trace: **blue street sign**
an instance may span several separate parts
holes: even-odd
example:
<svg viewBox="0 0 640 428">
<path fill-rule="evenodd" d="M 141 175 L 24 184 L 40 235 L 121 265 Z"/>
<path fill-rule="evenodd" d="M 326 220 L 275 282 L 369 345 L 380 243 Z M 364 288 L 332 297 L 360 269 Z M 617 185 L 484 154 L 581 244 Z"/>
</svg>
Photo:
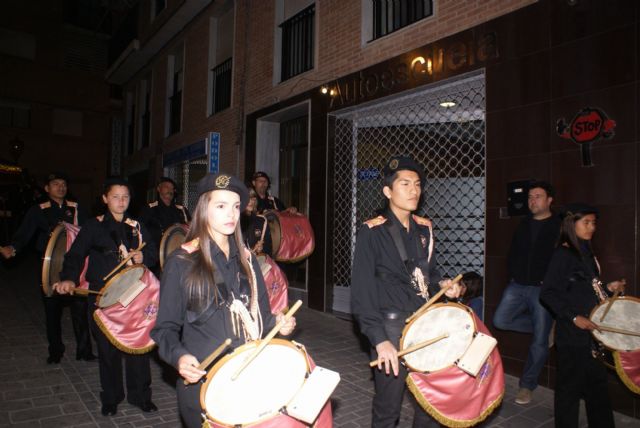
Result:
<svg viewBox="0 0 640 428">
<path fill-rule="evenodd" d="M 219 172 L 219 166 L 220 144 L 220 132 L 210 132 L 208 139 L 209 144 L 208 149 L 208 172 L 215 174 Z"/>
</svg>

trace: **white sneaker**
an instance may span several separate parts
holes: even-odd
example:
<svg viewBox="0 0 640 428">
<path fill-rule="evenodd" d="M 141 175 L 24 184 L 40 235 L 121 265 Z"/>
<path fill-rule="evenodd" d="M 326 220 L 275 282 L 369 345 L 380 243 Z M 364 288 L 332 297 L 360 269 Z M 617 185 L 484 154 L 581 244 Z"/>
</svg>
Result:
<svg viewBox="0 0 640 428">
<path fill-rule="evenodd" d="M 530 403 L 532 399 L 532 391 L 526 388 L 520 388 L 517 394 L 515 399 L 515 403 L 522 405 L 525 405 Z"/>
</svg>

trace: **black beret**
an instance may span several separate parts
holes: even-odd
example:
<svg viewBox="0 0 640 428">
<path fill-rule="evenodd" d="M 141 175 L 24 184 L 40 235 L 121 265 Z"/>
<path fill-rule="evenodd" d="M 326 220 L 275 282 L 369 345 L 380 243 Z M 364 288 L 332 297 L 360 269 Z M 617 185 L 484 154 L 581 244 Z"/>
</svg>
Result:
<svg viewBox="0 0 640 428">
<path fill-rule="evenodd" d="M 425 176 L 423 168 L 414 161 L 411 157 L 403 155 L 396 155 L 391 158 L 385 165 L 382 170 L 382 176 L 385 178 L 391 176 L 397 172 L 403 170 L 408 170 L 413 171 L 417 173 L 421 181 L 421 185 L 424 189 L 425 183 Z"/>
<path fill-rule="evenodd" d="M 68 178 L 66 174 L 59 172 L 51 172 L 47 175 L 46 180 L 47 184 L 54 180 L 61 179 L 59 180 L 64 180 L 66 183 L 68 180 Z"/>
<path fill-rule="evenodd" d="M 577 214 L 583 214 L 581 215 L 592 214 L 599 215 L 599 212 L 597 208 L 587 204 L 579 202 L 574 202 L 568 204 L 564 206 L 563 213 L 563 217 L 570 216 Z"/>
<path fill-rule="evenodd" d="M 173 188 L 177 188 L 177 185 L 175 181 L 168 177 L 164 176 L 159 178 L 158 185 L 159 185 L 166 182 L 170 183 L 175 187 Z"/>
<path fill-rule="evenodd" d="M 103 193 L 106 194 L 109 189 L 113 186 L 124 186 L 128 188 L 131 197 L 133 196 L 132 193 L 132 189 L 128 181 L 124 178 L 115 176 L 116 177 L 110 177 L 105 180 L 103 187 Z"/>
<path fill-rule="evenodd" d="M 270 178 L 266 172 L 262 171 L 257 171 L 253 174 L 252 179 L 252 181 L 258 178 L 266 178 L 270 185 L 271 180 L 270 179 Z"/>
<path fill-rule="evenodd" d="M 207 192 L 218 190 L 228 190 L 237 193 L 240 197 L 240 211 L 243 211 L 246 207 L 249 197 L 248 189 L 240 179 L 232 175 L 223 173 L 217 174 L 208 174 L 199 181 L 197 185 L 197 193 L 198 197 Z"/>
</svg>

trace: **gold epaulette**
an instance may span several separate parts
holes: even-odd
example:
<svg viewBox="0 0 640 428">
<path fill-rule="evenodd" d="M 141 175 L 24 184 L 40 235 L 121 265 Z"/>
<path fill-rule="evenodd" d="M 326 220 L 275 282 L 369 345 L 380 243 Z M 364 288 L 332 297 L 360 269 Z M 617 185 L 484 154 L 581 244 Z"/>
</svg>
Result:
<svg viewBox="0 0 640 428">
<path fill-rule="evenodd" d="M 78 207 L 78 203 L 76 202 L 70 201 L 66 201 L 68 206 L 76 208 Z"/>
<path fill-rule="evenodd" d="M 138 222 L 132 219 L 128 218 L 125 220 L 125 224 L 126 224 L 132 227 L 137 228 L 138 226 Z"/>
<path fill-rule="evenodd" d="M 412 216 L 414 220 L 418 225 L 425 226 L 430 228 L 432 227 L 432 223 L 431 220 L 416 215 L 412 215 Z"/>
<path fill-rule="evenodd" d="M 155 201 L 148 204 L 148 205 L 150 208 L 154 208 L 154 207 L 158 206 L 158 202 L 157 200 Z"/>
<path fill-rule="evenodd" d="M 199 238 L 196 238 L 191 241 L 185 243 L 181 245 L 181 248 L 185 250 L 186 252 L 190 254 L 194 252 L 199 249 Z"/>
<path fill-rule="evenodd" d="M 46 209 L 51 207 L 51 202 L 49 201 L 42 203 L 39 205 L 41 209 Z"/>
<path fill-rule="evenodd" d="M 100 222 L 102 222 L 104 219 L 104 215 L 100 215 L 95 218 Z"/>
<path fill-rule="evenodd" d="M 368 220 L 364 222 L 369 228 L 371 228 L 384 224 L 387 220 L 386 218 L 381 215 L 374 218 Z"/>
</svg>

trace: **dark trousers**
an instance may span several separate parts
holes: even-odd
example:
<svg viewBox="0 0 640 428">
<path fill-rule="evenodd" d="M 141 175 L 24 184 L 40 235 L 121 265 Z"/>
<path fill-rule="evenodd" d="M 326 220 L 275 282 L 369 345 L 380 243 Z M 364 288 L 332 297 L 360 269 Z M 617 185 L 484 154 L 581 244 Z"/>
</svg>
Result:
<svg viewBox="0 0 640 428">
<path fill-rule="evenodd" d="M 579 400 L 584 398 L 589 427 L 605 428 L 614 427 L 613 413 L 607 387 L 607 368 L 592 356 L 590 346 L 561 346 L 557 344 L 557 377 L 554 401 L 555 424 L 556 428 L 577 428 L 579 420 Z"/>
<path fill-rule="evenodd" d="M 87 306 L 87 297 L 55 295 L 49 297 L 43 296 L 43 301 L 45 313 L 49 355 L 53 357 L 61 357 L 65 351 L 65 347 L 62 341 L 62 331 L 61 322 L 63 310 L 65 306 L 69 306 L 71 314 L 72 323 L 77 346 L 76 349 L 76 357 L 80 358 L 88 356 L 92 353 L 92 347 L 89 332 Z"/>
<path fill-rule="evenodd" d="M 200 390 L 203 383 L 199 382 L 195 384 L 184 385 L 183 379 L 179 376 L 176 383 L 176 389 L 180 415 L 184 424 L 188 428 L 200 428 L 202 425 L 202 418 L 201 414 L 204 412 L 200 405 Z"/>
<path fill-rule="evenodd" d="M 374 377 L 375 393 L 373 401 L 372 428 L 380 428 L 395 427 L 399 421 L 406 385 L 405 380 L 407 376 L 407 369 L 402 365 L 400 365 L 399 375 L 395 377 L 392 372 L 387 376 L 385 371 L 374 368 Z M 405 317 L 399 317 L 398 319 L 392 320 L 385 320 L 385 330 L 392 343 L 398 348 L 400 339 L 405 323 Z M 415 410 L 413 424 L 413 428 L 424 427 L 439 427 L 440 425 L 426 413 L 412 396 L 412 402 Z M 371 352 L 372 360 L 377 359 L 377 353 L 374 347 Z"/>
<path fill-rule="evenodd" d="M 130 404 L 139 405 L 151 401 L 151 378 L 149 354 L 129 354 L 121 351 L 112 344 L 100 329 L 92 316 L 91 323 L 91 329 L 97 344 L 99 363 L 99 371 L 102 390 L 101 395 L 101 401 L 103 405 L 118 405 L 124 398 L 122 359 L 125 360 L 127 400 Z"/>
</svg>

